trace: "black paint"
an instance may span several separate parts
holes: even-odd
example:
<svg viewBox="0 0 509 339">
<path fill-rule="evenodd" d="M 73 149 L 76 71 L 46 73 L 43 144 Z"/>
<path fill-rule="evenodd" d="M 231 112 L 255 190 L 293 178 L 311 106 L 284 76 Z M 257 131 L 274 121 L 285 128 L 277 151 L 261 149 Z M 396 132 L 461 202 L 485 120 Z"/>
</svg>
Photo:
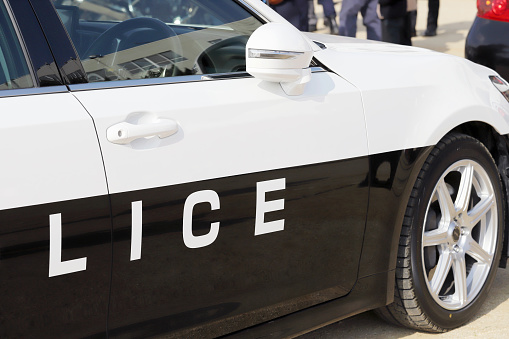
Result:
<svg viewBox="0 0 509 339">
<path fill-rule="evenodd" d="M 42 87 L 49 86 L 63 85 L 64 83 L 61 77 L 57 66 L 54 61 L 53 57 L 41 28 L 33 11 L 28 0 L 10 0 L 10 5 L 15 18 L 28 51 L 34 71 L 38 85 Z"/>
<path fill-rule="evenodd" d="M 114 256 L 110 322 L 112 336 L 125 336 L 135 327 L 139 336 L 148 336 L 170 331 L 179 331 L 191 326 L 204 326 L 213 322 L 229 320 L 227 325 L 213 330 L 232 331 L 246 327 L 344 295 L 350 291 L 356 280 L 367 209 L 368 187 L 365 182 L 368 172 L 368 158 L 349 160 L 252 174 L 114 195 L 112 199 L 114 218 Z M 182 238 L 182 216 L 185 199 L 192 193 L 201 190 L 214 190 L 220 196 L 221 210 L 211 211 L 209 204 L 197 204 L 194 213 L 195 235 L 207 233 L 211 222 L 220 221 L 220 230 L 216 241 L 207 247 L 192 249 L 186 247 Z M 256 182 L 286 178 L 286 189 L 267 194 L 267 200 L 285 199 L 285 210 L 268 213 L 265 221 L 285 219 L 285 231 L 254 236 L 256 204 Z M 137 261 L 130 262 L 131 201 L 143 200 L 143 234 L 142 257 Z"/>
<path fill-rule="evenodd" d="M 65 84 L 73 84 L 88 83 L 87 77 L 77 53 L 61 21 L 50 0 L 29 0 L 36 14 L 45 36 L 50 46 L 55 60 Z"/>
<path fill-rule="evenodd" d="M 492 20 L 476 17 L 467 37 L 466 41 L 465 54 L 466 58 L 470 60 L 493 69 L 499 73 L 505 80 L 509 79 L 509 36 L 506 34 L 509 30 L 509 22 Z"/>
<path fill-rule="evenodd" d="M 106 196 L 0 211 L 0 222 L 3 226 L 0 235 L 0 287 L 5 295 L 0 306 L 0 337 L 40 336 L 105 336 L 109 305 L 109 336 L 114 337 L 146 337 L 170 332 L 178 336 L 220 336 L 264 323 L 275 318 L 294 319 L 289 314 L 308 308 L 315 309 L 334 301 L 335 309 L 344 303 L 345 308 L 335 316 L 318 313 L 316 320 L 356 313 L 391 301 L 393 275 L 402 214 L 413 183 L 431 147 L 353 159 L 117 194 Z M 208 203 L 196 204 L 193 215 L 194 236 L 208 233 L 211 222 L 220 221 L 219 236 L 210 246 L 194 249 L 187 248 L 183 242 L 182 229 L 184 202 L 189 195 L 200 190 L 214 190 L 220 198 L 220 209 L 212 211 Z M 286 189 L 267 193 L 265 201 L 285 199 L 285 210 L 266 213 L 266 221 L 285 219 L 284 231 L 255 236 L 256 182 L 286 178 Z M 48 278 L 49 250 L 49 214 L 62 213 L 63 231 L 63 260 L 87 257 L 87 271 Z M 130 261 L 131 239 L 131 202 L 143 200 L 143 236 L 141 260 Z M 111 237 L 110 200 L 113 214 L 113 243 Z M 289 331 L 301 328 L 302 324 L 293 324 Z M 362 281 L 370 281 L 369 285 L 355 285 Z"/>
<path fill-rule="evenodd" d="M 0 305 L 0 338 L 29 338 L 82 337 L 100 334 L 105 335 L 111 268 L 111 227 L 108 196 L 99 197 L 18 208 L 0 211 L 0 290 L 2 294 Z M 62 260 L 70 260 L 87 256 L 87 270 L 49 278 L 49 215 L 58 213 L 62 214 Z"/>
</svg>

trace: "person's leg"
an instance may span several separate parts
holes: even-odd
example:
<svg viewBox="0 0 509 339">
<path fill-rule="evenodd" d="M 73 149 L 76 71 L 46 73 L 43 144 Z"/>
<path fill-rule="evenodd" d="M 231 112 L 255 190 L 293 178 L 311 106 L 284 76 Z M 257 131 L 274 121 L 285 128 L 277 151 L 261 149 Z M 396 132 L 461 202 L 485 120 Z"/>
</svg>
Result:
<svg viewBox="0 0 509 339">
<path fill-rule="evenodd" d="M 387 19 L 382 19 L 382 40 L 385 42 L 400 44 L 403 42 L 403 37 L 405 17 L 401 18 Z"/>
<path fill-rule="evenodd" d="M 435 36 L 436 34 L 437 29 L 438 25 L 439 5 L 439 0 L 428 0 L 428 11 L 427 28 L 424 34 L 426 36 Z"/>
<path fill-rule="evenodd" d="M 327 22 L 328 26 L 330 29 L 330 34 L 339 34 L 338 23 L 337 25 L 336 16 L 336 12 L 334 6 L 333 0 L 321 0 L 320 2 L 323 8 L 324 18 Z"/>
<path fill-rule="evenodd" d="M 334 5 L 333 0 L 322 0 L 319 2 L 323 7 L 323 12 L 325 17 L 332 17 L 330 16 L 336 17 L 336 13 Z"/>
<path fill-rule="evenodd" d="M 316 31 L 317 27 L 317 17 L 315 13 L 314 5 L 314 1 L 312 0 L 308 0 L 308 19 L 309 31 L 311 32 Z"/>
<path fill-rule="evenodd" d="M 411 31 L 411 36 L 413 37 L 417 36 L 416 29 L 417 11 L 418 10 L 414 10 L 409 12 L 410 13 L 410 17 L 411 23 L 410 21 Z"/>
<path fill-rule="evenodd" d="M 364 6 L 360 9 L 363 19 L 363 23 L 366 27 L 367 31 L 367 39 L 380 41 L 382 38 L 382 33 L 381 22 L 377 10 L 378 0 L 364 0 Z"/>
<path fill-rule="evenodd" d="M 293 0 L 291 1 L 284 1 L 277 5 L 271 7 L 293 25 L 297 28 L 302 31 L 308 31 L 307 14 L 307 0 Z"/>
<path fill-rule="evenodd" d="M 308 30 L 309 32 L 308 13 L 309 8 L 308 4 L 308 0 L 294 0 L 295 5 L 298 9 L 299 13 L 299 27 L 298 25 L 299 30 L 307 32 Z"/>
<path fill-rule="evenodd" d="M 343 0 L 342 5 L 340 12 L 339 31 L 339 35 L 354 37 L 356 36 L 357 28 L 357 17 L 360 10 L 362 6 L 362 2 L 358 0 Z"/>
<path fill-rule="evenodd" d="M 282 16 L 293 25 L 298 28 L 299 24 L 299 19 L 298 12 L 296 8 L 292 2 L 288 1 L 283 1 L 283 2 L 277 5 L 275 5 L 271 6 L 272 9 Z"/>
<path fill-rule="evenodd" d="M 412 35 L 412 11 L 408 12 L 407 13 L 404 19 L 402 34 L 400 44 L 405 45 L 411 46 L 412 44 L 412 39 L 411 41 Z"/>
</svg>

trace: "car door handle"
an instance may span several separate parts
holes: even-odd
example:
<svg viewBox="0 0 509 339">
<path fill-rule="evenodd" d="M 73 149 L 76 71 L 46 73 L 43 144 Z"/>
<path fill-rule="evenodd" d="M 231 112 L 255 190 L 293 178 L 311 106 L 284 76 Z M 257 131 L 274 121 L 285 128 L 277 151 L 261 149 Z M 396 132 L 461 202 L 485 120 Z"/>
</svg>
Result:
<svg viewBox="0 0 509 339">
<path fill-rule="evenodd" d="M 155 121 L 150 123 L 138 124 L 134 124 L 126 122 L 119 123 L 108 128 L 107 131 L 107 139 L 112 143 L 124 145 L 129 143 L 137 139 L 148 137 L 157 136 L 160 138 L 165 138 L 175 134 L 178 130 L 178 123 L 169 119 L 158 119 Z"/>
</svg>

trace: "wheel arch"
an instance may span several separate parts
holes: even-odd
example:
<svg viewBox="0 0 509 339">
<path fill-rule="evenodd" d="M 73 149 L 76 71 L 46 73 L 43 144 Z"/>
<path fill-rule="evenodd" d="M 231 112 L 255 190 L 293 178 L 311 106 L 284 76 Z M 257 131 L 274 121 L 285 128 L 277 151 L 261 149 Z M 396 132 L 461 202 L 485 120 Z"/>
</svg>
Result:
<svg viewBox="0 0 509 339">
<path fill-rule="evenodd" d="M 507 153 L 503 140 L 486 125 L 475 124 L 459 126 L 445 135 L 433 149 L 418 177 L 407 206 L 399 243 L 394 296 L 394 303 L 380 310 L 382 318 L 394 323 L 426 331 L 441 332 L 460 326 L 473 317 L 486 297 L 489 287 L 493 281 L 502 250 L 504 225 L 503 220 L 505 216 L 504 187 L 496 183 L 496 176 L 499 169 L 492 159 L 494 155 Z M 451 207 L 451 199 L 443 198 L 448 195 L 453 196 L 458 190 L 469 191 L 474 188 L 464 186 L 465 182 L 460 167 L 469 165 L 476 162 L 479 182 L 476 191 L 496 195 L 498 210 L 489 210 L 498 214 L 499 222 L 492 218 L 485 219 L 491 221 L 490 233 L 497 232 L 500 236 L 489 241 L 488 246 L 493 246 L 495 240 L 498 250 L 489 247 L 495 261 L 485 261 L 491 265 L 481 268 L 483 272 L 477 287 L 472 287 L 472 296 L 467 285 L 468 279 L 478 275 L 478 269 L 469 274 L 465 264 L 470 234 L 467 230 L 463 245 L 455 246 L 454 251 L 463 257 L 464 272 L 455 270 L 453 281 L 460 279 L 464 291 L 458 292 L 449 288 L 442 289 L 442 285 L 438 285 L 440 290 L 432 291 L 425 287 L 429 278 L 427 271 L 439 267 L 436 259 L 430 258 L 429 265 L 425 267 L 423 248 L 425 227 L 431 226 L 430 232 L 434 232 L 433 225 L 439 227 L 443 219 L 434 213 L 430 225 L 426 220 L 428 209 L 438 209 L 436 202 L 434 207 L 429 206 L 435 194 L 435 185 L 440 182 L 441 189 L 435 201 L 442 199 L 439 211 L 448 210 L 451 223 L 448 227 L 449 231 L 454 217 L 455 230 L 461 225 L 471 230 L 477 226 L 463 221 L 461 214 L 472 208 L 472 202 L 477 196 L 468 194 L 469 201 L 460 201 L 459 212 L 456 208 L 457 199 Z M 457 308 L 449 308 L 438 303 L 437 299 L 443 292 L 444 297 L 459 293 L 464 297 L 449 299 L 450 305 L 457 304 Z M 457 177 L 445 175 L 454 171 L 461 171 L 463 190 Z M 445 274 L 451 273 L 441 260 L 442 279 L 445 284 Z M 452 249 L 449 239 L 445 245 L 451 249 L 444 251 L 447 257 Z M 472 231 L 473 242 L 478 241 L 484 238 L 475 238 Z M 435 241 L 443 241 L 438 239 L 435 232 L 432 237 Z M 466 246 L 464 253 L 459 246 Z"/>
<path fill-rule="evenodd" d="M 502 255 L 500 260 L 499 267 L 506 268 L 507 262 L 509 255 L 509 229 L 508 225 L 509 219 L 509 140 L 508 135 L 501 135 L 491 125 L 481 122 L 476 121 L 461 124 L 449 132 L 456 132 L 468 135 L 477 139 L 486 147 L 494 159 L 498 169 L 502 184 L 504 207 L 505 205 L 504 218 L 504 235 Z"/>
<path fill-rule="evenodd" d="M 398 257 L 397 253 L 406 207 L 405 201 L 408 201 L 412 189 L 419 173 L 428 156 L 435 146 L 431 145 L 420 149 L 406 150 L 394 153 L 394 159 L 393 164 L 397 166 L 395 177 L 404 178 L 404 180 L 399 180 L 400 186 L 393 186 L 389 189 L 398 197 L 392 205 L 385 203 L 391 198 L 387 195 L 382 199 L 384 203 L 383 208 L 390 209 L 394 212 L 390 218 L 391 225 L 385 225 L 384 221 L 380 220 L 380 209 L 376 210 L 376 191 L 381 189 L 371 184 L 370 203 L 366 228 L 366 234 L 359 269 L 359 278 L 377 273 L 383 268 L 395 273 Z M 508 135 L 501 135 L 497 130 L 487 123 L 476 121 L 472 121 L 457 126 L 446 133 L 442 137 L 451 133 L 461 133 L 472 137 L 480 141 L 488 150 L 494 159 L 501 178 L 505 210 L 504 214 L 505 222 L 502 255 L 499 266 L 505 268 L 509 253 L 509 229 L 507 225 L 509 221 L 509 139 Z M 394 285 L 388 284 L 387 303 L 391 303 L 394 291 Z M 371 157 L 370 162 L 371 169 L 375 168 L 372 163 L 377 162 L 376 155 Z"/>
</svg>

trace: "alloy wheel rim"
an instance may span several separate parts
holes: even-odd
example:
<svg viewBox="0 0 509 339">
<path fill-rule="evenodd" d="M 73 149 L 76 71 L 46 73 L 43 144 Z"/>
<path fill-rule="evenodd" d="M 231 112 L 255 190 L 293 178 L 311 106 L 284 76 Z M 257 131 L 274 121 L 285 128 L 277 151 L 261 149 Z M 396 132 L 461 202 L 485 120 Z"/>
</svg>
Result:
<svg viewBox="0 0 509 339">
<path fill-rule="evenodd" d="M 448 310 L 458 310 L 464 308 L 474 300 L 482 289 L 491 269 L 497 243 L 498 215 L 495 191 L 487 172 L 480 164 L 472 160 L 462 160 L 453 164 L 442 174 L 435 187 L 427 206 L 421 247 L 422 261 L 427 287 L 434 300 L 442 307 Z"/>
</svg>

